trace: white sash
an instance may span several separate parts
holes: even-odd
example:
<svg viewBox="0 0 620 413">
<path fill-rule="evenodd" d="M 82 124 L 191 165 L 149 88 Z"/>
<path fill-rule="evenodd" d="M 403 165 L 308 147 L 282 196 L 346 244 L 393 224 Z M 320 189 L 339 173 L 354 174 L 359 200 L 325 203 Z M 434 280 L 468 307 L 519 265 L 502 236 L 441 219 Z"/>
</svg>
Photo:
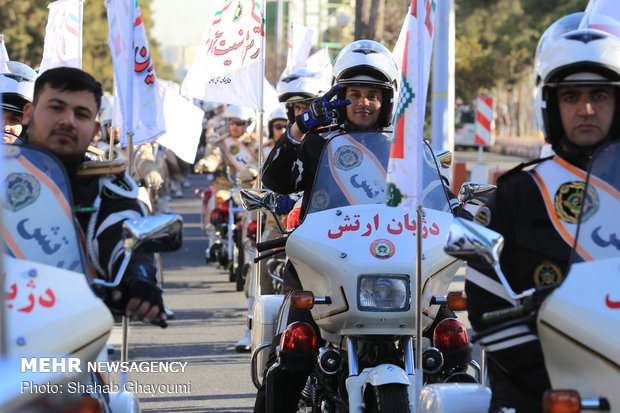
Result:
<svg viewBox="0 0 620 413">
<path fill-rule="evenodd" d="M 575 238 L 577 230 L 577 221 L 582 207 L 584 208 L 577 251 L 582 258 L 588 261 L 618 256 L 620 252 L 620 222 L 616 217 L 620 209 L 620 193 L 609 185 L 593 176 L 590 179 L 587 198 L 583 206 L 579 204 L 585 184 L 586 172 L 555 156 L 551 160 L 541 163 L 531 172 L 541 192 L 550 219 L 560 236 L 572 247 L 575 243 Z"/>
<path fill-rule="evenodd" d="M 385 202 L 386 172 L 377 158 L 366 148 L 347 135 L 340 135 L 330 140 L 328 144 L 329 163 L 332 175 L 342 192 L 348 198 L 350 205 L 374 203 L 380 203 Z"/>
<path fill-rule="evenodd" d="M 4 185 L 4 206 L 3 233 L 7 247 L 16 258 L 30 260 L 70 270 L 81 270 L 81 257 L 72 210 L 61 190 L 50 178 L 39 170 L 24 157 L 6 157 L 4 168 L 7 174 Z"/>
<path fill-rule="evenodd" d="M 232 163 L 237 170 L 237 172 L 241 172 L 243 170 L 249 165 L 255 163 L 254 158 L 252 154 L 247 147 L 237 140 L 229 136 L 221 141 L 224 148 L 227 159 Z"/>
</svg>

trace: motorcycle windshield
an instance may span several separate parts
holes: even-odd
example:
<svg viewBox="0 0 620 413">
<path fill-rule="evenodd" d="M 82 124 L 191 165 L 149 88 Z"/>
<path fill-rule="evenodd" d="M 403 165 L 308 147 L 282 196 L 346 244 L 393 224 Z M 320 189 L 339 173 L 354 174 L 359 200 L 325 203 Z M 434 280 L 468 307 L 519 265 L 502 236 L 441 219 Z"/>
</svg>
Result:
<svg viewBox="0 0 620 413">
<path fill-rule="evenodd" d="M 598 150 L 592 157 L 585 186 L 585 197 L 583 197 L 583 183 L 581 183 L 582 207 L 579 216 L 578 228 L 574 246 L 573 261 L 591 261 L 614 257 L 618 257 L 620 253 L 620 221 L 617 216 L 620 209 L 620 141 L 616 141 Z"/>
<path fill-rule="evenodd" d="M 74 218 L 70 185 L 63 167 L 56 158 L 45 152 L 26 145 L 3 145 L 3 161 L 2 170 L 4 189 L 2 228 L 7 253 L 15 258 L 33 261 L 69 270 L 85 273 L 87 267 L 82 245 L 78 236 L 77 223 Z"/>
<path fill-rule="evenodd" d="M 308 213 L 323 211 L 329 209 L 352 205 L 373 204 L 386 204 L 386 174 L 391 146 L 390 133 L 377 131 L 364 131 L 362 132 L 343 133 L 332 137 L 323 149 L 308 208 Z M 447 195 L 433 154 L 428 145 L 424 145 L 423 186 L 423 207 L 447 212 L 450 211 Z"/>
</svg>

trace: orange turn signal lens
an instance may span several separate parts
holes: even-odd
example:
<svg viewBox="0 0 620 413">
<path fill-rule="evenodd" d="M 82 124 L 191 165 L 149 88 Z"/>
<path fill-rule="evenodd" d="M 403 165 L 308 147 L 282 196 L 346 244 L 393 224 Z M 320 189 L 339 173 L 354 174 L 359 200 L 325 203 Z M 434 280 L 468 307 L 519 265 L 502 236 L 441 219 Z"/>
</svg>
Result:
<svg viewBox="0 0 620 413">
<path fill-rule="evenodd" d="M 581 402 L 580 397 L 578 392 L 574 390 L 547 390 L 543 397 L 543 411 L 546 413 L 580 413 Z"/>
<path fill-rule="evenodd" d="M 312 291 L 307 291 L 301 290 L 299 291 L 293 291 L 290 296 L 291 308 L 298 310 L 309 310 L 313 308 L 314 304 L 314 296 Z"/>
<path fill-rule="evenodd" d="M 467 299 L 465 295 L 462 291 L 452 291 L 447 294 L 446 298 L 447 302 L 447 306 L 450 310 L 455 311 L 466 311 Z"/>
</svg>

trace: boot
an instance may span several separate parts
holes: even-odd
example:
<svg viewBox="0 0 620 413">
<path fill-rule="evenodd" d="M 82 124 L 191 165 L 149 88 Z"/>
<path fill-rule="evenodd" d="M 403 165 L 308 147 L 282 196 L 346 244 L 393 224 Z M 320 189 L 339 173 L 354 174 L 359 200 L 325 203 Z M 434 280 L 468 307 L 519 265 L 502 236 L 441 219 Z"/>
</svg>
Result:
<svg viewBox="0 0 620 413">
<path fill-rule="evenodd" d="M 244 336 L 239 340 L 235 346 L 235 350 L 238 352 L 249 352 L 251 349 L 251 331 L 248 327 L 245 330 Z"/>
</svg>

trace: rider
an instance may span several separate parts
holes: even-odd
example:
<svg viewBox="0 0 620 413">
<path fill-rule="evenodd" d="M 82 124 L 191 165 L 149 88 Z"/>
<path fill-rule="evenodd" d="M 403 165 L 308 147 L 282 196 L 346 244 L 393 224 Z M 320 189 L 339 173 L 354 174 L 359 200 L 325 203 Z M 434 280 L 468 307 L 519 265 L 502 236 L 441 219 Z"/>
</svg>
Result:
<svg viewBox="0 0 620 413">
<path fill-rule="evenodd" d="M 594 28 L 579 28 L 585 13 L 576 13 L 564 17 L 552 24 L 540 38 L 535 57 L 535 79 L 537 91 L 537 116 L 545 138 L 557 155 L 520 165 L 499 178 L 497 189 L 488 204 L 490 212 L 475 219 L 503 235 L 505 241 L 500 260 L 502 270 L 514 291 L 520 292 L 526 289 L 561 283 L 568 270 L 570 253 L 575 234 L 563 230 L 565 223 L 576 223 L 581 208 L 579 203 L 584 189 L 584 179 L 588 161 L 595 150 L 611 139 L 620 136 L 620 115 L 618 107 L 620 72 L 620 39 L 603 30 L 620 33 L 620 24 L 604 16 L 590 16 L 592 27 L 595 17 L 605 23 Z M 543 353 L 533 325 L 517 325 L 487 336 L 481 341 L 487 348 L 489 382 L 492 389 L 491 412 L 542 412 L 542 394 L 551 385 L 543 362 Z M 481 318 L 483 313 L 517 304 L 505 294 L 492 269 L 480 263 L 470 263 L 465 282 L 469 318 L 474 329 L 478 331 L 486 328 Z M 528 171 L 524 168 L 537 165 Z"/>
<path fill-rule="evenodd" d="M 74 209 L 81 228 L 86 236 L 87 252 L 91 263 L 99 276 L 109 281 L 113 280 L 123 258 L 122 224 L 125 219 L 144 216 L 144 210 L 136 199 L 137 189 L 135 182 L 124 175 L 124 166 L 103 176 L 96 162 L 87 162 L 85 154 L 93 136 L 99 131 L 100 125 L 96 120 L 101 101 L 102 91 L 100 83 L 89 74 L 79 69 L 67 67 L 60 67 L 47 70 L 37 78 L 34 88 L 33 102 L 24 106 L 23 124 L 28 127 L 24 140 L 27 144 L 45 149 L 56 155 L 65 167 L 71 182 Z M 152 253 L 142 253 L 133 255 L 120 286 L 111 293 L 111 305 L 124 309 L 126 315 L 147 323 L 157 318 L 166 320 L 161 293 L 155 283 L 155 267 Z"/>
<path fill-rule="evenodd" d="M 243 182 L 242 186 L 249 187 L 257 174 L 256 150 L 258 138 L 252 131 L 256 114 L 252 108 L 234 105 L 229 105 L 221 116 L 226 121 L 227 133 L 221 136 L 214 136 L 208 144 L 204 159 L 200 159 L 193 170 L 198 173 L 207 173 L 216 176 L 213 183 L 214 191 L 213 195 L 210 199 L 204 217 L 208 217 L 215 206 L 217 198 L 224 201 L 228 201 L 230 197 L 230 190 L 236 186 L 236 178 L 238 177 L 245 181 L 248 176 L 249 182 Z M 213 225 L 205 222 L 205 231 L 210 241 L 214 241 L 216 231 Z"/>
<path fill-rule="evenodd" d="M 322 149 L 330 136 L 346 131 L 381 130 L 390 124 L 394 97 L 397 86 L 398 67 L 389 50 L 377 42 L 368 40 L 358 40 L 342 49 L 335 60 L 333 78 L 334 88 L 325 95 L 312 101 L 309 109 L 297 115 L 293 124 L 277 142 L 262 169 L 264 186 L 279 193 L 286 194 L 303 190 L 305 195 L 302 202 L 302 216 L 304 215 Z M 306 375 L 292 372 L 286 372 L 286 378 L 274 385 L 280 389 L 274 401 L 277 405 L 274 411 L 295 411 L 300 394 L 306 381 Z M 287 265 L 284 276 L 284 286 L 286 291 L 298 290 L 302 289 L 300 281 L 292 265 Z M 313 324 L 312 317 L 308 311 L 302 312 L 290 309 L 287 323 L 294 320 L 306 321 Z M 261 412 L 265 410 L 266 394 L 264 385 L 258 390 L 254 411 Z M 275 362 L 275 346 L 279 341 L 281 330 L 274 338 L 268 366 Z M 318 129 L 333 123 L 337 124 L 335 128 L 327 129 Z M 330 115 L 333 107 L 339 112 L 337 117 Z M 338 95 L 338 101 L 328 102 L 334 95 Z M 315 331 L 319 330 L 314 323 Z"/>
<path fill-rule="evenodd" d="M 24 105 L 32 101 L 34 82 L 37 76 L 36 72 L 25 64 L 14 61 L 10 61 L 5 63 L 9 71 L 0 73 L 0 82 L 1 108 L 3 113 L 4 139 L 4 143 L 13 143 L 20 135 L 22 131 L 22 118 Z"/>
<path fill-rule="evenodd" d="M 329 89 L 329 84 L 326 83 L 320 73 L 311 71 L 306 68 L 301 68 L 291 74 L 282 77 L 276 86 L 278 94 L 279 101 L 285 104 L 289 123 L 293 125 L 297 116 L 309 109 L 310 105 L 314 99 L 320 96 Z"/>
</svg>

